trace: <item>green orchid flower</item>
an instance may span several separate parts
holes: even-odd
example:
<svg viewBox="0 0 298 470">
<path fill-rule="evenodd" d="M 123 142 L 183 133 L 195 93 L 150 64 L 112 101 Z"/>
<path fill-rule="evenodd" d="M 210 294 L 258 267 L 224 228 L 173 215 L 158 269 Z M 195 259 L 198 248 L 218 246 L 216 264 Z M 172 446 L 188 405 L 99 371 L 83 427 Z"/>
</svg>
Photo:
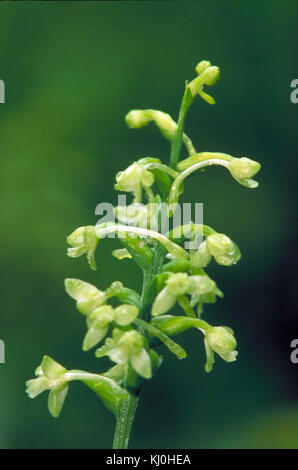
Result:
<svg viewBox="0 0 298 470">
<path fill-rule="evenodd" d="M 120 364 L 129 363 L 136 372 L 143 378 L 150 379 L 152 375 L 152 370 L 150 357 L 144 346 L 143 338 L 136 330 L 132 329 L 125 331 L 115 328 L 112 334 L 112 338 L 108 338 L 104 346 L 96 351 L 96 357 L 101 357 L 106 355 L 114 362 Z"/>
<path fill-rule="evenodd" d="M 79 227 L 67 237 L 67 242 L 71 247 L 67 249 L 67 255 L 73 258 L 79 257 L 86 253 L 88 262 L 92 270 L 96 270 L 95 253 L 96 248 L 99 241 L 95 233 L 95 230 L 93 226 L 86 226 L 84 227 Z"/>
</svg>

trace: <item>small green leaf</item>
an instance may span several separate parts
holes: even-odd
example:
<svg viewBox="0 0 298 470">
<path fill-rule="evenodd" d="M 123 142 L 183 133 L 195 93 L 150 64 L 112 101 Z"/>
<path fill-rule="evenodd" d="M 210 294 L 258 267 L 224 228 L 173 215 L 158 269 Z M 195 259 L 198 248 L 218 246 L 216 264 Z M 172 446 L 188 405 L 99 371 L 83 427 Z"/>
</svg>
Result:
<svg viewBox="0 0 298 470">
<path fill-rule="evenodd" d="M 141 309 L 142 306 L 141 299 L 138 293 L 131 289 L 123 287 L 120 291 L 120 292 L 115 295 L 120 302 L 125 303 L 132 305 L 134 305 L 140 309 Z"/>
<path fill-rule="evenodd" d="M 153 325 L 148 323 L 141 319 L 136 319 L 134 323 L 144 329 L 147 330 L 150 336 L 158 338 L 167 348 L 179 358 L 181 359 L 186 357 L 187 355 L 186 351 L 178 344 L 173 341 L 172 339 L 159 329 Z"/>
<path fill-rule="evenodd" d="M 163 265 L 162 270 L 163 271 L 172 272 L 176 273 L 179 272 L 185 272 L 189 270 L 190 266 L 190 261 L 188 260 L 175 259 L 175 260 L 169 262 Z"/>
<path fill-rule="evenodd" d="M 121 407 L 122 401 L 129 399 L 129 392 L 120 386 L 113 380 L 105 381 L 95 380 L 89 379 L 91 380 L 83 380 L 84 383 L 97 394 L 97 395 L 103 402 L 107 409 L 113 413 L 117 417 Z"/>
</svg>

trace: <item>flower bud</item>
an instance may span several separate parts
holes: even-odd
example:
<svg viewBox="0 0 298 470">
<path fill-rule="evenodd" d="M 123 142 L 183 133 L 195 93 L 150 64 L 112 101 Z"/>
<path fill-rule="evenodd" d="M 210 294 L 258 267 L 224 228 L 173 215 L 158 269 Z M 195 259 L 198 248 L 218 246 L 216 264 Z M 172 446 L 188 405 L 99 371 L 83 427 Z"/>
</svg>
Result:
<svg viewBox="0 0 298 470">
<path fill-rule="evenodd" d="M 152 113 L 152 117 L 162 133 L 166 138 L 170 140 L 174 137 L 178 127 L 176 123 L 169 114 L 165 113 L 161 111 L 154 110 Z"/>
<path fill-rule="evenodd" d="M 230 353 L 235 350 L 237 344 L 235 338 L 232 333 L 223 327 L 215 327 L 208 331 L 205 336 L 208 343 L 213 350 L 220 355 Z"/>
<path fill-rule="evenodd" d="M 228 167 L 231 174 L 234 178 L 242 180 L 242 179 L 246 179 L 251 178 L 260 170 L 261 166 L 258 162 L 252 160 L 245 157 L 241 157 L 243 158 L 235 158 L 229 163 Z"/>
<path fill-rule="evenodd" d="M 199 75 L 194 79 L 187 85 L 193 97 L 198 94 L 206 101 L 210 104 L 216 103 L 212 96 L 205 93 L 203 89 L 205 85 L 211 86 L 215 84 L 219 78 L 220 74 L 220 69 L 216 66 L 211 66 L 210 62 L 206 61 L 202 61 L 197 65 L 196 70 Z"/>
<path fill-rule="evenodd" d="M 146 111 L 144 110 L 132 110 L 125 116 L 125 120 L 128 127 L 133 128 L 140 128 L 145 126 L 151 121 L 151 117 L 147 115 Z"/>
<path fill-rule="evenodd" d="M 176 273 L 169 277 L 169 278 L 166 282 L 168 289 L 169 292 L 177 297 L 177 296 L 182 295 L 186 293 L 188 288 L 188 275 L 185 273 Z"/>
<path fill-rule="evenodd" d="M 241 256 L 239 249 L 237 246 L 230 238 L 223 234 L 215 233 L 208 236 L 206 241 L 208 250 L 214 258 L 219 265 L 229 266 L 238 262 Z"/>
<path fill-rule="evenodd" d="M 127 125 L 131 128 L 140 128 L 146 126 L 150 121 L 154 121 L 157 126 L 160 130 L 164 137 L 170 140 L 173 138 L 178 127 L 176 123 L 169 114 L 158 110 L 150 109 L 145 110 L 133 110 L 128 113 L 125 118 Z"/>
<path fill-rule="evenodd" d="M 201 84 L 203 85 L 205 84 L 209 86 L 211 86 L 215 84 L 218 80 L 220 76 L 220 72 L 219 67 L 215 66 L 211 66 L 207 68 L 206 68 L 202 74 L 200 76 L 202 80 Z"/>
<path fill-rule="evenodd" d="M 175 304 L 177 299 L 176 295 L 170 292 L 168 286 L 165 286 L 159 293 L 155 299 L 155 300 L 152 307 L 152 311 L 151 312 L 152 316 L 156 316 L 161 315 L 165 313 L 171 309 Z"/>
<path fill-rule="evenodd" d="M 203 73 L 207 68 L 211 66 L 211 62 L 206 60 L 201 60 L 197 65 L 195 69 L 196 71 L 199 75 Z"/>
<path fill-rule="evenodd" d="M 82 281 L 78 279 L 65 279 L 65 290 L 71 297 L 77 301 L 77 307 L 80 312 L 85 315 L 89 314 L 92 310 L 106 302 L 107 298 L 104 292 L 100 291 L 94 286 L 86 282 Z"/>
</svg>

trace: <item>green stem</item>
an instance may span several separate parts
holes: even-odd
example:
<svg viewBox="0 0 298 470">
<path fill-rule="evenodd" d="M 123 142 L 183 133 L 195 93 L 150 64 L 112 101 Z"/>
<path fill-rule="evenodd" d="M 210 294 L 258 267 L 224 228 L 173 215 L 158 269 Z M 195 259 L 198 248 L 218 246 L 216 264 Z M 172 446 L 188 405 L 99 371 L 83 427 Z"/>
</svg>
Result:
<svg viewBox="0 0 298 470">
<path fill-rule="evenodd" d="M 123 400 L 121 406 L 119 413 L 117 417 L 116 425 L 113 443 L 113 449 L 127 449 L 132 428 L 138 403 L 138 397 L 132 394 L 131 393 L 127 400 Z"/>
<path fill-rule="evenodd" d="M 183 134 L 185 121 L 187 112 L 193 100 L 193 97 L 190 90 L 188 86 L 186 86 L 184 94 L 182 99 L 181 106 L 179 112 L 178 123 L 178 127 L 174 139 L 172 140 L 169 166 L 174 169 L 176 169 L 176 166 L 179 160 L 180 153 L 183 139 Z M 190 150 L 193 151 L 193 149 Z"/>
<path fill-rule="evenodd" d="M 128 447 L 130 436 L 139 400 L 140 388 L 139 388 L 136 396 L 134 392 L 130 392 L 128 399 L 122 401 L 121 407 L 117 418 L 113 444 L 113 449 L 127 449 Z M 148 307 L 146 304 L 146 290 L 154 276 L 161 271 L 161 268 L 164 257 L 164 250 L 163 246 L 158 244 L 155 249 L 154 259 L 151 265 L 148 269 L 143 271 L 144 275 L 143 280 L 142 295 L 141 299 L 142 307 L 142 316 L 145 317 L 147 313 Z M 142 324 L 139 328 L 140 334 L 145 335 L 145 330 Z"/>
</svg>

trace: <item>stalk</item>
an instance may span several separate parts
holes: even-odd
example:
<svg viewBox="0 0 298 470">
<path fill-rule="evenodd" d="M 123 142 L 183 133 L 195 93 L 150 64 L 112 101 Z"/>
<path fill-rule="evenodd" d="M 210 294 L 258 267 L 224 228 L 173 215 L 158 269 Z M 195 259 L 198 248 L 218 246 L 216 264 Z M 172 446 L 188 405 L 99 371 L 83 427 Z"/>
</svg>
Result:
<svg viewBox="0 0 298 470">
<path fill-rule="evenodd" d="M 123 400 L 116 422 L 116 426 L 114 436 L 113 445 L 113 449 L 127 449 L 128 447 L 131 431 L 135 416 L 139 398 L 135 394 L 130 394 L 128 400 Z"/>
<path fill-rule="evenodd" d="M 113 443 L 113 449 L 127 449 L 136 412 L 139 400 L 140 388 L 138 390 L 138 395 L 131 391 L 128 400 L 123 400 L 119 413 L 116 420 L 116 424 Z M 155 275 L 160 272 L 164 256 L 160 252 L 157 246 L 154 258 L 150 271 L 144 272 L 143 278 L 142 295 L 141 299 L 142 303 L 142 317 L 144 318 L 147 312 L 146 297 L 146 290 L 152 279 Z M 141 324 L 138 331 L 145 337 L 146 332 Z"/>
<path fill-rule="evenodd" d="M 116 422 L 113 444 L 113 449 L 127 449 L 138 404 L 140 392 L 140 387 L 138 390 L 138 397 L 131 391 L 129 398 L 123 401 Z M 146 320 L 148 315 L 150 315 L 146 299 L 146 291 L 153 277 L 161 272 L 164 256 L 164 248 L 161 243 L 170 244 L 170 240 L 159 233 L 159 237 L 156 239 L 157 243 L 153 261 L 149 270 L 143 272 L 143 281 L 141 301 L 142 303 L 142 318 Z M 184 126 L 187 112 L 193 100 L 193 97 L 188 87 L 186 86 L 179 111 L 178 126 L 175 137 L 172 141 L 170 159 L 170 167 L 174 170 L 179 160 L 184 134 Z M 142 336 L 146 336 L 147 332 L 144 328 L 141 321 L 137 328 Z M 178 244 L 177 248 L 184 252 Z M 113 228 L 109 227 L 105 230 L 110 230 Z M 150 230 L 146 230 L 149 236 Z M 158 229 L 160 233 L 160 225 Z M 166 247 L 169 251 L 169 246 Z"/>
<path fill-rule="evenodd" d="M 178 123 L 178 127 L 174 138 L 172 142 L 169 166 L 175 170 L 179 159 L 183 139 L 184 127 L 187 112 L 193 100 L 193 97 L 187 85 L 184 93 L 182 100 L 179 112 Z M 187 140 L 188 148 L 189 152 L 193 153 L 195 148 L 189 147 L 189 143 Z"/>
</svg>

